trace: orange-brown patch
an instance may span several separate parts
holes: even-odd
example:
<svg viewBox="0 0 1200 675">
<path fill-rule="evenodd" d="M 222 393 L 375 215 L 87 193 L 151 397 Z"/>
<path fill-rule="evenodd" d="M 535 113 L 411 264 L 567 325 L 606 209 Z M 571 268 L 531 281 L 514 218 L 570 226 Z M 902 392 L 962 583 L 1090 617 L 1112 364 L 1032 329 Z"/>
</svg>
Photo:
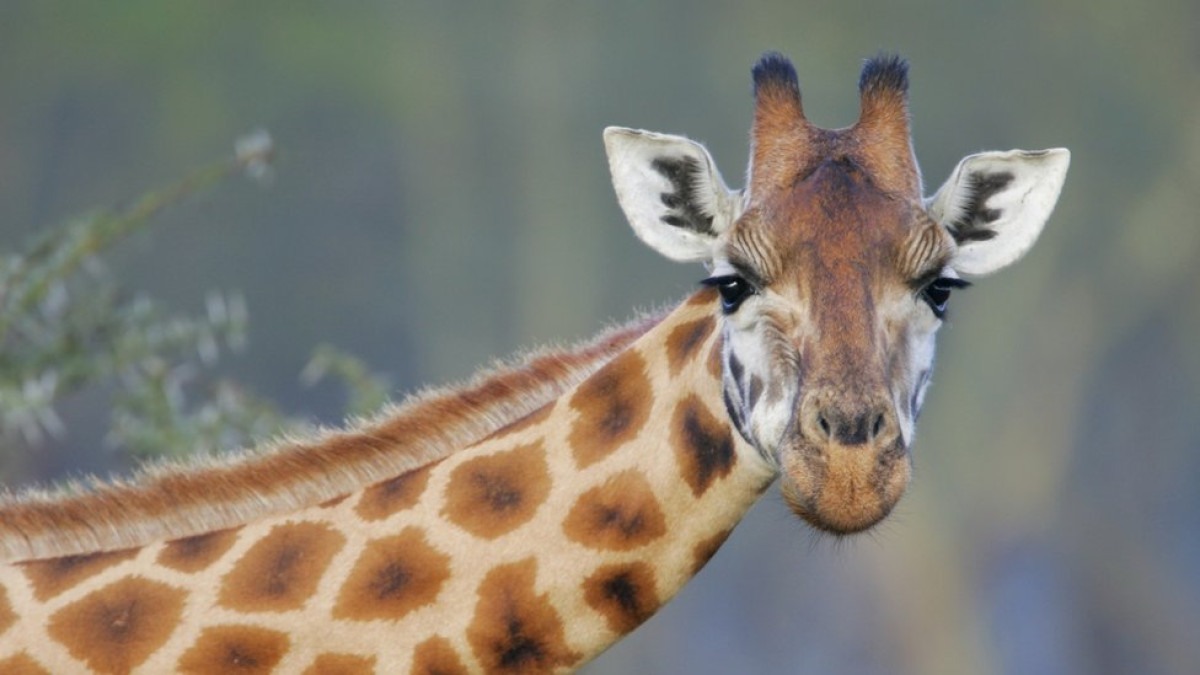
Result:
<svg viewBox="0 0 1200 675">
<path fill-rule="evenodd" d="M 610 629 L 619 634 L 628 633 L 645 621 L 658 609 L 662 602 L 657 592 L 654 571 L 648 563 L 638 561 L 634 563 L 606 565 L 599 568 L 583 582 L 584 598 L 588 605 L 601 614 Z"/>
<path fill-rule="evenodd" d="M 671 442 L 685 479 L 696 497 L 702 496 L 714 481 L 729 474 L 736 460 L 731 432 L 729 426 L 712 415 L 696 395 L 692 394 L 685 398 L 677 407 L 673 416 L 671 431 Z"/>
<path fill-rule="evenodd" d="M 303 671 L 303 675 L 360 675 L 364 673 L 375 672 L 376 657 L 363 657 L 349 654 L 325 653 L 316 657 L 310 666 Z"/>
<path fill-rule="evenodd" d="M 178 624 L 183 610 L 185 592 L 162 583 L 139 577 L 126 577 L 91 593 L 59 610 L 50 619 L 46 629 L 50 637 L 65 647 L 73 657 L 84 662 L 93 670 L 106 673 L 125 673 L 139 666 L 166 642 Z"/>
<path fill-rule="evenodd" d="M 533 518 L 538 507 L 544 503 L 550 492 L 550 478 L 543 445 L 539 442 L 474 458 L 463 463 L 451 472 L 446 490 L 446 501 L 440 514 L 474 535 L 492 539 L 508 533 Z"/>
<path fill-rule="evenodd" d="M 578 466 L 584 468 L 602 459 L 622 445 L 635 437 L 648 420 L 652 401 L 652 390 L 646 371 L 646 362 L 636 351 L 630 350 L 621 354 L 582 383 L 570 399 L 570 405 L 578 414 L 568 439 Z"/>
<path fill-rule="evenodd" d="M 140 549 L 127 550 L 69 556 L 19 563 L 31 585 L 35 596 L 40 601 L 45 601 L 112 566 L 135 557 Z"/>
<path fill-rule="evenodd" d="M 715 320 L 711 317 L 705 317 L 678 325 L 668 335 L 666 345 L 668 360 L 672 375 L 677 376 L 685 365 L 710 335 L 715 327 Z"/>
<path fill-rule="evenodd" d="M 0 636 L 2 636 L 10 627 L 16 623 L 18 617 L 12 607 L 8 597 L 7 590 L 4 586 L 0 585 Z"/>
<path fill-rule="evenodd" d="M 426 640 L 417 646 L 414 652 L 412 667 L 410 671 L 411 675 L 466 675 L 468 671 L 457 652 L 446 638 L 439 636 L 435 636 Z"/>
<path fill-rule="evenodd" d="M 699 572 L 717 552 L 732 532 L 732 529 L 726 529 L 699 542 L 692 549 L 693 561 L 691 573 L 693 576 Z"/>
<path fill-rule="evenodd" d="M 713 378 L 720 382 L 723 376 L 722 348 L 723 340 L 719 335 L 713 342 L 708 352 L 706 360 L 706 364 L 708 372 Z"/>
<path fill-rule="evenodd" d="M 193 573 L 203 570 L 221 558 L 236 542 L 241 528 L 232 528 L 167 542 L 157 556 L 156 561 L 162 565 L 186 573 Z"/>
<path fill-rule="evenodd" d="M 647 544 L 665 534 L 666 530 L 665 516 L 647 480 L 634 470 L 628 470 L 613 475 L 600 485 L 587 491 L 575 502 L 563 523 L 564 531 L 570 539 L 587 547 L 608 550 L 630 550 Z"/>
<path fill-rule="evenodd" d="M 396 620 L 421 607 L 433 604 L 450 573 L 449 565 L 450 557 L 430 545 L 421 529 L 409 526 L 395 536 L 373 540 L 367 544 L 342 588 L 333 609 L 333 617 L 356 620 L 388 619 Z"/>
<path fill-rule="evenodd" d="M 704 287 L 691 295 L 684 304 L 690 307 L 706 307 L 715 308 L 715 304 L 717 300 L 718 290 L 712 287 Z"/>
<path fill-rule="evenodd" d="M 553 401 L 544 405 L 540 408 L 524 416 L 501 428 L 487 437 L 481 442 L 491 441 L 509 436 L 529 428 L 536 426 L 550 417 L 555 407 Z"/>
<path fill-rule="evenodd" d="M 297 522 L 277 525 L 262 539 L 253 545 L 223 578 L 218 600 L 224 607 L 240 611 L 280 611 L 301 608 L 314 592 L 322 576 L 333 557 L 345 543 L 345 537 L 326 525 L 308 522 Z"/>
<path fill-rule="evenodd" d="M 474 653 L 486 672 L 493 673 L 547 672 L 572 666 L 583 657 L 566 645 L 561 618 L 545 594 L 536 594 L 536 560 L 529 558 L 519 562 L 498 566 L 489 572 L 478 588 L 478 600 L 473 618 L 466 635 Z"/>
<path fill-rule="evenodd" d="M 432 465 L 428 465 L 372 485 L 366 489 L 355 507 L 356 512 L 364 519 L 371 521 L 384 519 L 398 512 L 412 507 L 418 502 L 426 487 Z"/>
<path fill-rule="evenodd" d="M 0 661 L 0 673 L 7 675 L 51 675 L 50 671 L 42 667 L 25 652 L 20 652 L 10 658 Z"/>
<path fill-rule="evenodd" d="M 250 625 L 219 625 L 205 628 L 193 646 L 182 655 L 176 666 L 177 672 L 204 674 L 223 673 L 270 673 L 289 649 L 290 641 L 285 633 Z"/>
<path fill-rule="evenodd" d="M 339 505 L 351 496 L 349 492 L 332 498 L 320 503 L 318 506 L 324 509 L 330 509 Z"/>
</svg>

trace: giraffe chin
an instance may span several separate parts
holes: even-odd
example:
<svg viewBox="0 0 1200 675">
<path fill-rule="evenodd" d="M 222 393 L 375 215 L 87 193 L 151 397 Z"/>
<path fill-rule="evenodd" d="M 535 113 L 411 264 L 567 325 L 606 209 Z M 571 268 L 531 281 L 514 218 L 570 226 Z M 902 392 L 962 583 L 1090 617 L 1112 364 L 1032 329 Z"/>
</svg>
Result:
<svg viewBox="0 0 1200 675">
<path fill-rule="evenodd" d="M 833 443 L 821 446 L 804 443 L 780 452 L 780 462 L 782 471 L 781 492 L 791 510 L 810 525 L 824 532 L 840 536 L 853 534 L 867 530 L 885 518 L 899 501 L 911 479 L 911 460 L 904 443 L 898 439 L 882 447 L 857 445 L 849 446 Z"/>
</svg>

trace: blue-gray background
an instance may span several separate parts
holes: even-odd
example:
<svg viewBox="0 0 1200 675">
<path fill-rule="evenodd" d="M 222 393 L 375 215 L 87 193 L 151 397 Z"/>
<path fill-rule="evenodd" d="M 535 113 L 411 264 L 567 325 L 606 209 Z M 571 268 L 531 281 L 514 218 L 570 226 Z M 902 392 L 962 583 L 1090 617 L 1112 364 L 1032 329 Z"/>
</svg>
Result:
<svg viewBox="0 0 1200 675">
<path fill-rule="evenodd" d="M 1074 160 L 1059 206 L 1043 238 L 1024 262 L 956 297 L 919 439 L 916 482 L 894 516 L 874 533 L 843 543 L 819 539 L 793 520 L 772 490 L 703 573 L 664 611 L 589 668 L 589 673 L 1194 673 L 1200 670 L 1200 238 L 1195 208 L 1200 173 L 1200 5 L 1186 1 L 1013 0 L 1005 3 L 813 1 L 676 2 L 54 3 L 9 1 L 0 6 L 0 247 L 14 251 L 32 232 L 95 206 L 118 203 L 227 152 L 233 138 L 259 125 L 270 129 L 282 151 L 273 188 L 234 183 L 169 213 L 154 229 L 118 250 L 112 264 L 126 287 L 150 291 L 170 308 L 200 312 L 208 290 L 242 291 L 252 316 L 250 349 L 223 366 L 296 414 L 330 422 L 339 406 L 336 388 L 304 389 L 296 380 L 314 345 L 327 341 L 357 354 L 404 390 L 468 375 L 479 364 L 531 344 L 582 337 L 638 308 L 672 301 L 687 293 L 703 270 L 662 261 L 634 240 L 612 198 L 599 133 L 609 123 L 681 133 L 707 142 L 731 184 L 742 182 L 750 111 L 749 66 L 766 48 L 784 51 L 796 61 L 810 119 L 826 127 L 853 123 L 860 60 L 883 48 L 911 59 L 914 135 L 929 189 L 937 187 L 961 156 L 983 149 L 1070 147 Z M 105 469 L 113 459 L 100 442 L 104 392 L 75 396 L 61 408 L 69 433 L 49 448 L 7 447 L 2 465 L 9 483 Z"/>
</svg>

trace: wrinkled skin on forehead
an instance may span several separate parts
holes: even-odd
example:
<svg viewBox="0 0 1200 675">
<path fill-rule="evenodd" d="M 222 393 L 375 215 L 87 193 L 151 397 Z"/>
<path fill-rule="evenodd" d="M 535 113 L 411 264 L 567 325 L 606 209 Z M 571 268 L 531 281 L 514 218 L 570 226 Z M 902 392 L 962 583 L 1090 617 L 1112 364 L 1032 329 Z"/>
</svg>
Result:
<svg viewBox="0 0 1200 675">
<path fill-rule="evenodd" d="M 748 187 L 742 192 L 728 190 L 704 147 L 682 138 L 618 128 L 607 129 L 605 139 L 619 200 L 639 238 L 674 260 L 706 262 L 722 298 L 723 391 L 730 422 L 781 475 L 781 491 L 796 514 L 820 529 L 840 534 L 862 531 L 885 517 L 899 500 L 911 476 L 910 445 L 933 365 L 934 342 L 952 290 L 966 285 L 963 274 L 987 274 L 1016 260 L 1032 245 L 1056 201 L 1070 157 L 1066 150 L 992 152 L 967 157 L 934 197 L 922 198 L 920 173 L 910 145 L 907 103 L 907 63 L 893 56 L 868 60 L 859 81 L 861 116 L 852 127 L 826 131 L 805 120 L 795 70 L 784 57 L 769 53 L 754 67 L 755 105 Z"/>
</svg>

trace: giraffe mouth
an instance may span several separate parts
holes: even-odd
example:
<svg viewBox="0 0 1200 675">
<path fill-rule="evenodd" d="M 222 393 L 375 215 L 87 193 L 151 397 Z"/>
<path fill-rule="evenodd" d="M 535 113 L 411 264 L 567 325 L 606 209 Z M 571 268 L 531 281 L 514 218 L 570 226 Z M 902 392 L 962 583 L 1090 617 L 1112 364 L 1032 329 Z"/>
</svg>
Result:
<svg viewBox="0 0 1200 675">
<path fill-rule="evenodd" d="M 911 478 L 911 460 L 906 446 L 899 437 L 886 444 L 874 445 L 845 445 L 834 442 L 818 445 L 803 441 L 780 452 L 780 462 L 782 473 L 781 492 L 787 504 L 795 514 L 819 530 L 836 535 L 847 535 L 865 531 L 883 520 L 892 510 L 903 494 Z"/>
</svg>

